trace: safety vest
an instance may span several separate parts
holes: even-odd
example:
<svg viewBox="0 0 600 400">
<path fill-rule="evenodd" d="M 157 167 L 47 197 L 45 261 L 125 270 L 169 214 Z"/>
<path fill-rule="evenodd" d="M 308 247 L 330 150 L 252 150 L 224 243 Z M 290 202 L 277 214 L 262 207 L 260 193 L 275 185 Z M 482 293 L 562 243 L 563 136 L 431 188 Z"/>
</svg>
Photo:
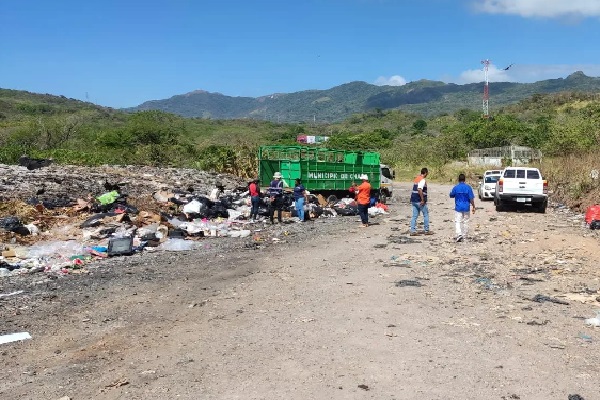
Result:
<svg viewBox="0 0 600 400">
<path fill-rule="evenodd" d="M 417 203 L 421 202 L 421 199 L 418 192 L 418 185 L 421 180 L 425 179 L 421 174 L 414 179 L 412 191 L 410 201 L 413 203 Z M 426 203 L 427 201 L 427 185 L 425 182 L 425 185 L 422 190 L 423 192 L 423 196 Z"/>
</svg>

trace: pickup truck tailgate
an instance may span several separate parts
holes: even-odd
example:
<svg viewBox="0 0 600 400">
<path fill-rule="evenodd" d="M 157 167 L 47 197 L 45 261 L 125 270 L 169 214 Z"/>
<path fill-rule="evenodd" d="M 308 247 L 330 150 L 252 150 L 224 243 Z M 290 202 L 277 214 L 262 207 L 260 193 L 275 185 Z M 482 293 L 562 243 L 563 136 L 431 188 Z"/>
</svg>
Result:
<svg viewBox="0 0 600 400">
<path fill-rule="evenodd" d="M 530 195 L 533 194 L 543 194 L 544 190 L 544 183 L 537 171 L 534 170 L 518 169 L 516 170 L 510 170 L 505 172 L 503 183 L 503 193 Z"/>
</svg>

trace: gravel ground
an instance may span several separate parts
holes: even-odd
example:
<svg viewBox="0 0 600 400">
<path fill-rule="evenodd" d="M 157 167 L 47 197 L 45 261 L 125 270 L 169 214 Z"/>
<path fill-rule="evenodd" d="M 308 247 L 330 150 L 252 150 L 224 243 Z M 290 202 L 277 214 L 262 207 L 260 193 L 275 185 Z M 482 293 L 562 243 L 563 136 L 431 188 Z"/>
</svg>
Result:
<svg viewBox="0 0 600 400">
<path fill-rule="evenodd" d="M 0 397 L 10 399 L 58 399 L 65 395 L 73 399 L 199 399 L 342 399 L 375 398 L 404 399 L 565 399 L 576 394 L 587 400 L 596 398 L 600 373 L 599 332 L 583 322 L 600 308 L 599 250 L 597 233 L 583 229 L 580 216 L 557 208 L 544 215 L 524 211 L 497 213 L 491 203 L 481 203 L 471 222 L 472 236 L 464 243 L 453 242 L 452 202 L 447 198 L 448 186 L 430 185 L 430 210 L 434 236 L 406 236 L 410 209 L 404 200 L 396 202 L 390 215 L 376 217 L 369 228 L 359 228 L 357 217 L 322 219 L 303 224 L 276 225 L 257 232 L 254 239 L 204 239 L 202 249 L 190 252 L 148 253 L 93 263 L 87 274 L 59 276 L 34 275 L 0 280 L 0 294 L 23 290 L 21 294 L 0 299 L 0 315 L 4 332 L 30 331 L 33 339 L 0 346 L 4 363 Z M 400 193 L 406 193 L 408 185 L 399 185 Z"/>
</svg>

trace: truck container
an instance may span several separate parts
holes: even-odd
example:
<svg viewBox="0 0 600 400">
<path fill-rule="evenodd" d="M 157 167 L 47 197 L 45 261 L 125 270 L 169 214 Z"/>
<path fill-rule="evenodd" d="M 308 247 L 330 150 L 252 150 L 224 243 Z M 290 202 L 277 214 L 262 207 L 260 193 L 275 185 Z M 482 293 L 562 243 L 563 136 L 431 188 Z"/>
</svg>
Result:
<svg viewBox="0 0 600 400">
<path fill-rule="evenodd" d="M 383 204 L 392 194 L 392 182 L 394 178 L 394 171 L 388 166 L 380 163 L 380 153 L 370 151 L 354 151 L 295 145 L 291 146 L 273 145 L 275 146 L 260 146 L 258 155 L 259 165 L 259 177 L 263 185 L 267 185 L 272 179 L 275 172 L 281 172 L 284 181 L 292 188 L 296 178 L 300 178 L 305 188 L 313 194 L 321 194 L 326 197 L 333 195 L 337 197 L 349 196 L 349 189 L 353 183 L 361 183 L 360 176 L 366 174 L 372 187 L 372 196 L 378 198 Z"/>
</svg>

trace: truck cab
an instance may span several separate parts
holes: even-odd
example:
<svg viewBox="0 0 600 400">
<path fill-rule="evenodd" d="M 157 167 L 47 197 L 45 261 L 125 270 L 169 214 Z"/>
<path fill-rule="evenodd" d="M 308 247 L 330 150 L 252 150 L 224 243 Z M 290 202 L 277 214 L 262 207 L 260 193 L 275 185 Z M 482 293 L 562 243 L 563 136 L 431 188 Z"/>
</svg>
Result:
<svg viewBox="0 0 600 400">
<path fill-rule="evenodd" d="M 387 198 L 391 198 L 393 193 L 393 181 L 395 178 L 395 171 L 389 166 L 384 164 L 380 164 L 380 190 L 379 199 L 381 203 L 386 204 Z"/>
</svg>

